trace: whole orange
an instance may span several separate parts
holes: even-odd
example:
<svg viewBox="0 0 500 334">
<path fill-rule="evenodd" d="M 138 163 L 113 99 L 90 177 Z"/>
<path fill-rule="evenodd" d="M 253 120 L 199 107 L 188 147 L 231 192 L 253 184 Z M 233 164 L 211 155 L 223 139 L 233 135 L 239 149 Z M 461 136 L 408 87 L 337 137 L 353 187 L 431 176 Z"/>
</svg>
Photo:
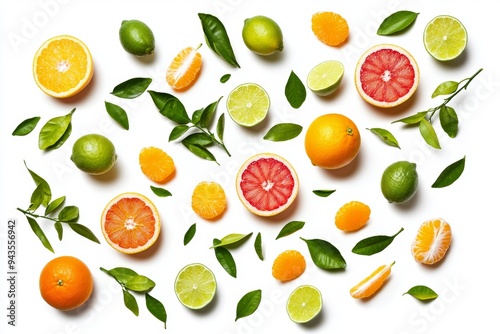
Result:
<svg viewBox="0 0 500 334">
<path fill-rule="evenodd" d="M 48 304 L 57 309 L 64 311 L 72 310 L 82 305 L 87 301 L 91 294 L 93 289 L 93 281 L 91 273 L 86 264 L 80 260 L 72 256 L 62 256 L 53 259 L 46 264 L 40 273 L 39 286 L 42 297 Z"/>
<path fill-rule="evenodd" d="M 307 130 L 305 137 L 305 149 L 307 154 L 313 165 L 326 169 L 338 169 L 344 167 L 354 160 L 359 151 L 361 143 L 361 139 L 359 131 L 355 123 L 347 117 L 341 114 L 335 113 L 320 115 L 310 125 Z"/>
</svg>

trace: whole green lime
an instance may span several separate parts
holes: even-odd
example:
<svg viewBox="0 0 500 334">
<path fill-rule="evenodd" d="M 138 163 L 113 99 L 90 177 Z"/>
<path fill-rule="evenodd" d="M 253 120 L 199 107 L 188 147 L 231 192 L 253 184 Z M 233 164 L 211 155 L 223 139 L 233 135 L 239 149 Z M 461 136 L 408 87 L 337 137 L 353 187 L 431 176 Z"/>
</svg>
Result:
<svg viewBox="0 0 500 334">
<path fill-rule="evenodd" d="M 155 39 L 152 30 L 144 22 L 137 20 L 124 20 L 121 24 L 119 31 L 119 36 L 121 44 L 126 51 L 136 56 L 144 56 L 148 55 L 153 54 L 155 46 Z"/>
<path fill-rule="evenodd" d="M 403 203 L 411 199 L 416 193 L 418 185 L 418 176 L 416 168 L 416 164 L 406 161 L 398 161 L 388 166 L 384 171 L 381 180 L 381 189 L 384 196 L 390 203 Z"/>
<path fill-rule="evenodd" d="M 242 34 L 243 40 L 248 49 L 249 49 L 255 53 L 261 55 L 268 56 L 283 50 L 283 36 L 281 28 L 275 21 L 268 17 L 260 15 L 245 19 Z"/>
<path fill-rule="evenodd" d="M 88 174 L 97 175 L 103 174 L 109 171 L 115 164 L 117 157 L 113 143 L 106 137 L 98 134 L 89 134 L 83 136 L 76 140 L 73 146 L 72 151 L 71 159 L 79 169 Z"/>
</svg>

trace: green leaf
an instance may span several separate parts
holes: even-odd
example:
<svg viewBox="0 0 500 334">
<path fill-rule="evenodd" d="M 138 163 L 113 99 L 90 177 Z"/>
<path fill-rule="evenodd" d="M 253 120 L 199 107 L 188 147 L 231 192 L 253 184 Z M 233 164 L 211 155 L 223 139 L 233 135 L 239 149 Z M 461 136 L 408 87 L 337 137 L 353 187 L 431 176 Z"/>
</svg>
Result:
<svg viewBox="0 0 500 334">
<path fill-rule="evenodd" d="M 26 216 L 27 219 L 30 226 L 32 230 L 42 243 L 45 248 L 46 248 L 53 253 L 54 253 L 54 251 L 49 241 L 45 235 L 43 231 L 39 225 L 36 220 L 30 217 Z"/>
<path fill-rule="evenodd" d="M 306 98 L 306 90 L 304 85 L 298 76 L 292 71 L 291 71 L 285 87 L 285 95 L 288 101 L 293 108 L 297 109 L 302 105 Z"/>
<path fill-rule="evenodd" d="M 184 106 L 180 100 L 174 97 L 167 100 L 163 107 L 160 111 L 161 114 L 166 117 L 178 124 L 187 124 L 191 121 L 188 115 Z"/>
<path fill-rule="evenodd" d="M 100 244 L 100 242 L 92 231 L 87 227 L 81 224 L 75 223 L 68 223 L 69 227 L 75 232 L 80 235 L 96 243 Z"/>
<path fill-rule="evenodd" d="M 182 141 L 182 144 L 190 151 L 197 156 L 203 159 L 216 162 L 218 164 L 215 157 L 209 150 L 202 146 L 198 144 L 192 144 L 188 142 Z"/>
<path fill-rule="evenodd" d="M 337 248 L 327 241 L 319 239 L 305 239 L 301 237 L 302 240 L 305 241 L 307 245 L 314 264 L 318 267 L 324 269 L 330 270 L 331 269 L 342 269 L 346 268 L 346 263 L 340 252 Z"/>
<path fill-rule="evenodd" d="M 201 119 L 201 117 L 203 113 L 205 108 L 200 108 L 202 109 L 195 110 L 192 114 L 192 118 L 191 122 L 196 125 L 198 125 Z"/>
<path fill-rule="evenodd" d="M 45 210 L 45 211 L 44 215 L 46 216 L 58 209 L 64 202 L 66 198 L 65 196 L 62 196 L 58 198 L 49 203 Z"/>
<path fill-rule="evenodd" d="M 142 275 L 137 275 L 132 277 L 128 280 L 124 284 L 126 288 L 132 291 L 139 292 L 144 292 L 149 291 L 155 287 L 156 283 L 147 277 Z"/>
<path fill-rule="evenodd" d="M 203 30 L 207 44 L 216 54 L 222 58 L 229 64 L 235 67 L 240 67 L 237 61 L 232 48 L 229 37 L 223 24 L 218 18 L 210 14 L 199 13 L 198 15 L 201 21 Z"/>
<path fill-rule="evenodd" d="M 76 109 L 74 109 L 68 114 L 63 116 L 55 117 L 51 119 L 44 125 L 40 131 L 39 137 L 38 144 L 40 150 L 45 150 L 56 143 L 65 133 L 72 119 L 72 115 Z"/>
<path fill-rule="evenodd" d="M 29 118 L 21 122 L 15 129 L 12 133 L 13 136 L 24 136 L 32 132 L 38 123 L 41 118 L 37 116 L 38 117 Z"/>
<path fill-rule="evenodd" d="M 400 148 L 399 144 L 397 140 L 392 134 L 392 133 L 387 130 L 380 128 L 367 128 L 367 130 L 368 130 L 375 134 L 385 143 L 390 146 Z"/>
<path fill-rule="evenodd" d="M 235 278 L 237 277 L 237 271 L 236 264 L 232 255 L 229 250 L 224 247 L 217 247 L 215 248 L 214 249 L 215 255 L 218 261 L 225 270 L 229 275 Z M 213 245 L 216 246 L 220 243 L 220 241 L 216 239 L 214 239 Z"/>
<path fill-rule="evenodd" d="M 185 137 L 182 141 L 183 143 L 187 143 L 195 145 L 199 145 L 205 147 L 213 144 L 213 140 L 210 136 L 205 133 L 201 132 L 197 132 L 199 133 L 193 133 Z"/>
<path fill-rule="evenodd" d="M 265 140 L 276 141 L 276 142 L 281 141 L 286 141 L 292 139 L 296 137 L 300 134 L 302 130 L 302 126 L 297 124 L 289 123 L 280 123 L 282 124 L 277 124 L 270 128 L 268 132 L 265 134 L 264 138 Z"/>
<path fill-rule="evenodd" d="M 405 10 L 401 10 L 394 13 L 385 18 L 379 27 L 377 31 L 377 35 L 391 35 L 401 31 L 405 29 L 414 22 L 419 14 L 414 12 Z"/>
<path fill-rule="evenodd" d="M 337 190 L 313 190 L 313 193 L 318 196 L 321 197 L 327 197 L 329 196 Z"/>
<path fill-rule="evenodd" d="M 35 211 L 39 208 L 42 203 L 44 199 L 44 193 L 43 184 L 39 184 L 35 189 L 32 194 L 30 199 L 30 203 L 29 210 L 34 211 Z"/>
<path fill-rule="evenodd" d="M 378 253 L 382 251 L 391 244 L 395 237 L 399 234 L 405 229 L 401 228 L 397 233 L 391 236 L 379 235 L 366 238 L 360 241 L 356 244 L 352 250 L 353 253 L 361 255 L 372 255 Z"/>
<path fill-rule="evenodd" d="M 148 293 L 147 294 L 146 292 L 145 297 L 146 306 L 150 313 L 154 316 L 159 320 L 164 323 L 164 328 L 166 329 L 167 314 L 164 306 L 160 301 L 153 297 Z"/>
<path fill-rule="evenodd" d="M 216 244 L 209 248 L 224 247 L 234 245 L 250 237 L 253 233 L 252 231 L 251 233 L 245 234 L 232 233 L 225 236 L 221 239 L 220 238 L 220 243 Z"/>
<path fill-rule="evenodd" d="M 70 123 L 67 128 L 63 135 L 52 145 L 46 148 L 46 151 L 54 150 L 60 148 L 66 141 L 70 136 L 72 132 L 72 124 Z"/>
<path fill-rule="evenodd" d="M 407 124 L 416 124 L 420 123 L 421 120 L 424 119 L 428 112 L 427 111 L 423 111 L 415 114 L 392 122 L 392 123 L 401 122 Z"/>
<path fill-rule="evenodd" d="M 219 103 L 222 98 L 222 95 L 218 100 L 208 105 L 203 111 L 200 118 L 199 125 L 206 128 L 210 123 L 217 109 L 217 107 Z"/>
<path fill-rule="evenodd" d="M 179 138 L 185 133 L 189 130 L 190 126 L 186 125 L 176 125 L 172 130 L 169 136 L 169 137 L 168 141 L 170 142 L 175 140 Z"/>
<path fill-rule="evenodd" d="M 136 298 L 128 291 L 124 289 L 123 290 L 124 304 L 134 315 L 138 316 L 139 314 L 139 310 Z"/>
<path fill-rule="evenodd" d="M 305 224 L 305 222 L 301 221 L 291 221 L 285 225 L 280 231 L 277 236 L 275 240 L 276 240 L 294 233 L 295 232 L 301 229 L 302 229 Z"/>
<path fill-rule="evenodd" d="M 42 192 L 43 196 L 41 203 L 42 205 L 47 206 L 51 200 L 52 195 L 50 186 L 49 185 L 45 180 L 33 171 L 27 167 L 26 163 L 25 162 L 25 166 L 28 171 L 29 172 L 37 187 L 41 187 L 40 188 Z"/>
<path fill-rule="evenodd" d="M 188 229 L 184 235 L 184 239 L 183 240 L 184 246 L 185 246 L 192 240 L 196 233 L 196 223 L 193 223 Z"/>
<path fill-rule="evenodd" d="M 430 288 L 426 286 L 422 285 L 416 285 L 409 289 L 407 292 L 403 293 L 403 295 L 408 294 L 418 299 L 423 301 L 436 299 L 438 296 L 438 294 Z"/>
<path fill-rule="evenodd" d="M 58 235 L 58 239 L 61 240 L 62 240 L 63 236 L 63 230 L 62 223 L 60 221 L 56 221 L 54 224 L 54 228 L 55 228 Z"/>
<path fill-rule="evenodd" d="M 235 322 L 236 321 L 241 318 L 246 317 L 252 314 L 256 311 L 260 304 L 262 295 L 262 291 L 259 289 L 257 290 L 251 291 L 245 294 L 239 301 L 237 305 Z"/>
<path fill-rule="evenodd" d="M 153 192 L 153 193 L 159 197 L 167 197 L 172 196 L 171 192 L 166 189 L 160 187 L 150 186 L 150 188 Z"/>
<path fill-rule="evenodd" d="M 221 114 L 218 120 L 216 128 L 216 132 L 218 137 L 222 142 L 223 138 L 223 137 L 225 125 L 225 115 L 223 114 Z"/>
<path fill-rule="evenodd" d="M 439 117 L 441 126 L 443 130 L 447 133 L 450 138 L 455 138 L 458 132 L 458 124 L 459 122 L 458 117 L 455 111 L 452 107 L 447 106 L 443 106 L 440 108 Z"/>
<path fill-rule="evenodd" d="M 426 142 L 428 144 L 434 148 L 439 149 L 441 149 L 437 135 L 432 125 L 429 121 L 424 118 L 420 121 L 419 125 L 419 129 L 422 136 Z"/>
<path fill-rule="evenodd" d="M 105 106 L 106 110 L 110 117 L 114 120 L 123 128 L 127 130 L 129 130 L 129 122 L 127 114 L 125 110 L 119 106 L 115 104 L 105 101 Z"/>
<path fill-rule="evenodd" d="M 229 74 L 225 74 L 220 78 L 220 82 L 222 83 L 225 83 L 230 79 L 231 75 L 232 74 L 227 73 Z"/>
<path fill-rule="evenodd" d="M 117 267 L 112 269 L 108 271 L 101 267 L 100 270 L 106 273 L 116 279 L 119 283 L 124 284 L 130 280 L 132 278 L 138 275 L 138 273 L 131 269 L 124 267 Z"/>
<path fill-rule="evenodd" d="M 150 90 L 147 91 L 150 95 L 155 105 L 159 111 L 161 111 L 168 100 L 176 97 L 170 94 L 162 92 L 158 92 Z"/>
<path fill-rule="evenodd" d="M 79 211 L 78 207 L 74 206 L 66 206 L 59 212 L 58 216 L 58 220 L 62 222 L 69 222 L 76 221 L 79 217 Z"/>
<path fill-rule="evenodd" d="M 465 166 L 465 155 L 463 158 L 451 164 L 444 169 L 440 174 L 431 187 L 434 188 L 441 188 L 446 187 L 452 184 L 460 177 L 464 170 Z"/>
<path fill-rule="evenodd" d="M 256 236 L 254 243 L 254 249 L 257 255 L 262 262 L 264 260 L 262 244 L 262 237 L 260 231 Z"/>
<path fill-rule="evenodd" d="M 435 89 L 435 90 L 432 94 L 432 98 L 443 95 L 448 95 L 453 93 L 458 89 L 459 83 L 455 81 L 447 81 L 442 83 Z"/>
<path fill-rule="evenodd" d="M 144 93 L 151 83 L 153 79 L 149 78 L 132 78 L 121 83 L 114 88 L 111 94 L 121 98 L 132 99 L 137 97 Z"/>
</svg>

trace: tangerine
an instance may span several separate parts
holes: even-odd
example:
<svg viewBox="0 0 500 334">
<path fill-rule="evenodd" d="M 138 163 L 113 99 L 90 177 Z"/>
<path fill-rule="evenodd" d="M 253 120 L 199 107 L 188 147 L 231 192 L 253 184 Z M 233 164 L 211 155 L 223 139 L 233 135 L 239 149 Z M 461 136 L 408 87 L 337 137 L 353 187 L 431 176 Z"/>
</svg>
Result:
<svg viewBox="0 0 500 334">
<path fill-rule="evenodd" d="M 286 250 L 278 255 L 274 261 L 272 267 L 272 273 L 273 277 L 280 281 L 284 282 L 292 280 L 300 276 L 305 270 L 306 266 L 306 262 L 304 257 L 299 251 L 295 250 Z"/>
<path fill-rule="evenodd" d="M 361 202 L 357 201 L 352 201 L 345 204 L 337 211 L 335 218 L 335 223 L 336 227 L 345 232 L 350 232 L 358 230 L 365 226 L 369 219 L 371 211 L 369 206 Z"/>
</svg>

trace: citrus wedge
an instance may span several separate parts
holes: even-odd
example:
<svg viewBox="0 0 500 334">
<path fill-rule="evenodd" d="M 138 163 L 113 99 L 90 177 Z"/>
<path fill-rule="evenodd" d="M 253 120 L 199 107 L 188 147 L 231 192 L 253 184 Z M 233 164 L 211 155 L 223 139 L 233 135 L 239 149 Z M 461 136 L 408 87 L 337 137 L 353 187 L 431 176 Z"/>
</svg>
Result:
<svg viewBox="0 0 500 334">
<path fill-rule="evenodd" d="M 412 244 L 411 249 L 412 254 L 415 260 L 419 263 L 431 265 L 441 260 L 445 255 L 451 243 L 452 237 L 452 233 L 450 225 L 439 217 L 438 219 L 432 219 L 422 223 Z"/>
<path fill-rule="evenodd" d="M 197 48 L 187 47 L 180 51 L 168 67 L 166 77 L 167 83 L 173 88 L 177 90 L 186 89 L 194 83 L 198 76 L 202 65 L 202 59 L 201 54 L 197 51 L 201 45 L 201 43 Z"/>
<path fill-rule="evenodd" d="M 202 264 L 198 263 L 194 263 L 188 265 L 181 269 L 175 279 L 174 288 L 175 293 L 179 301 L 185 306 L 191 309 L 201 309 L 210 303 L 214 298 L 217 288 L 217 283 L 214 274 L 209 268 Z"/>
<path fill-rule="evenodd" d="M 254 83 L 246 83 L 238 86 L 229 93 L 226 103 L 227 110 L 230 116 L 236 123 L 242 126 L 249 127 L 255 126 L 264 120 L 270 107 L 270 98 L 266 91 L 260 86 Z"/>
<path fill-rule="evenodd" d="M 388 265 L 382 265 L 380 266 L 368 276 L 361 281 L 350 290 L 351 297 L 358 299 L 363 298 L 367 298 L 371 296 L 381 288 L 384 283 L 391 273 L 391 269 L 395 262 Z"/>
<path fill-rule="evenodd" d="M 320 291 L 316 288 L 310 285 L 303 285 L 298 287 L 289 295 L 286 306 L 287 312 L 291 320 L 297 323 L 305 323 L 310 321 L 316 317 L 320 312 L 322 308 L 322 296 Z"/>
<path fill-rule="evenodd" d="M 452 60 L 460 56 L 467 46 L 468 37 L 466 29 L 460 21 L 454 17 L 445 15 L 441 15 L 434 18 L 428 23 L 424 30 L 424 45 L 428 53 L 437 60 L 442 61 L 447 61 Z"/>
<path fill-rule="evenodd" d="M 320 96 L 327 96 L 333 93 L 339 86 L 342 80 L 344 72 L 344 67 L 342 63 L 338 61 L 334 60 L 329 60 L 321 63 L 312 68 L 307 77 L 307 84 L 308 88 L 316 94 Z"/>
</svg>

